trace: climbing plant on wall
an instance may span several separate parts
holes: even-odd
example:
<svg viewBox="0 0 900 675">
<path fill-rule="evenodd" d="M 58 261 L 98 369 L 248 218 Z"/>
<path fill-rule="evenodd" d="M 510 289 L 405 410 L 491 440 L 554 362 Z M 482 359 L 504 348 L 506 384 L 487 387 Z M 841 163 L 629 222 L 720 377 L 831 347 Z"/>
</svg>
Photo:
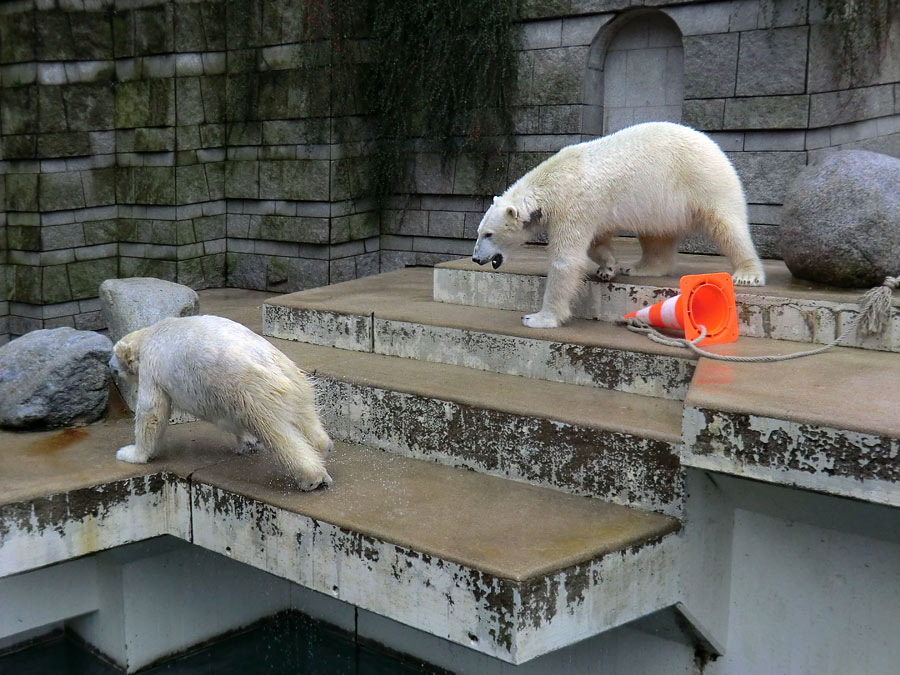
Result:
<svg viewBox="0 0 900 675">
<path fill-rule="evenodd" d="M 819 0 L 824 10 L 825 20 L 836 29 L 837 44 L 845 74 L 849 79 L 848 86 L 857 86 L 865 83 L 877 69 L 885 54 L 886 50 L 892 48 L 891 35 L 891 25 L 900 22 L 900 2 L 896 0 Z M 893 29 L 900 34 L 900 25 Z"/>
<path fill-rule="evenodd" d="M 372 143 L 367 156 L 371 170 L 374 195 L 382 198 L 401 188 L 413 144 L 420 139 L 434 143 L 446 161 L 462 151 L 476 156 L 487 168 L 490 159 L 501 153 L 513 130 L 511 106 L 515 91 L 517 70 L 513 20 L 514 0 L 335 0 L 330 5 L 321 0 L 308 0 L 310 16 L 308 24 L 315 30 L 325 30 L 332 43 L 332 83 L 337 115 L 348 109 L 368 114 Z"/>
</svg>

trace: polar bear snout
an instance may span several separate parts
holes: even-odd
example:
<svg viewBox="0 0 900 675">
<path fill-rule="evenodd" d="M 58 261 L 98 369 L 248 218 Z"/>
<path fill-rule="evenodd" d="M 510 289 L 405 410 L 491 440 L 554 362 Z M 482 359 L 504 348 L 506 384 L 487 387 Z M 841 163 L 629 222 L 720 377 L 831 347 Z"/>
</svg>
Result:
<svg viewBox="0 0 900 675">
<path fill-rule="evenodd" d="M 501 253 L 497 253 L 490 257 L 480 258 L 474 255 L 473 254 L 472 260 L 476 263 L 480 265 L 484 265 L 490 262 L 493 269 L 497 269 L 503 264 L 504 258 Z"/>
</svg>

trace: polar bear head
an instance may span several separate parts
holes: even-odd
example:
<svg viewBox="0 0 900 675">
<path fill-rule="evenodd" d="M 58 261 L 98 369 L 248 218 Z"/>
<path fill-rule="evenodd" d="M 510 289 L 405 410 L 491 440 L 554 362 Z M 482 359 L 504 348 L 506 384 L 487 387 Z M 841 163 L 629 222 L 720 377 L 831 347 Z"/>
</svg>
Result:
<svg viewBox="0 0 900 675">
<path fill-rule="evenodd" d="M 472 258 L 477 264 L 484 265 L 489 261 L 494 269 L 498 269 L 503 262 L 506 253 L 509 249 L 522 244 L 528 239 L 529 233 L 526 227 L 534 218 L 535 214 L 524 214 L 513 204 L 504 197 L 494 197 L 492 204 L 486 212 L 478 228 L 478 234 Z"/>
<path fill-rule="evenodd" d="M 127 334 L 114 345 L 113 352 L 109 362 L 110 369 L 117 376 L 127 380 L 134 379 L 138 376 L 140 348 L 145 336 L 145 328 Z"/>
</svg>

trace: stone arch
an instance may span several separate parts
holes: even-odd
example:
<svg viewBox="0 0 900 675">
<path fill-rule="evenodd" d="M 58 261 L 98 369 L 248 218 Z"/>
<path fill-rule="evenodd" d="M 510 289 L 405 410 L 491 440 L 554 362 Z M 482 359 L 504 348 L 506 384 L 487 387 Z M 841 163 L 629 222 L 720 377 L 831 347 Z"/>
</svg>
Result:
<svg viewBox="0 0 900 675">
<path fill-rule="evenodd" d="M 683 98 L 683 47 L 681 31 L 672 19 L 660 11 L 638 9 L 625 12 L 599 30 L 591 44 L 585 83 L 585 109 L 583 134 L 590 136 L 598 136 L 608 134 L 635 123 L 647 121 L 681 121 Z"/>
</svg>

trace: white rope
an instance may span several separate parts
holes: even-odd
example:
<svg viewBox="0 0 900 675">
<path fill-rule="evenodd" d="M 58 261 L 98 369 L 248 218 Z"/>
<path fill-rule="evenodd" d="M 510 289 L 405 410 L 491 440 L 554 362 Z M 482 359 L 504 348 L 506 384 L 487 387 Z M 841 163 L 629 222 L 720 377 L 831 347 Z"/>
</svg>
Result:
<svg viewBox="0 0 900 675">
<path fill-rule="evenodd" d="M 863 332 L 870 334 L 879 333 L 890 317 L 892 293 L 900 284 L 900 276 L 886 278 L 881 286 L 871 289 L 863 296 L 858 313 L 851 319 L 838 337 L 824 346 L 810 350 L 788 354 L 749 356 L 734 356 L 712 353 L 698 346 L 707 335 L 705 326 L 699 325 L 701 334 L 693 340 L 665 336 L 647 323 L 634 317 L 624 321 L 627 328 L 633 332 L 646 334 L 648 338 L 657 343 L 666 346 L 688 348 L 701 357 L 721 361 L 743 363 L 767 363 L 784 361 L 823 353 L 843 343 L 858 324 Z"/>
</svg>

